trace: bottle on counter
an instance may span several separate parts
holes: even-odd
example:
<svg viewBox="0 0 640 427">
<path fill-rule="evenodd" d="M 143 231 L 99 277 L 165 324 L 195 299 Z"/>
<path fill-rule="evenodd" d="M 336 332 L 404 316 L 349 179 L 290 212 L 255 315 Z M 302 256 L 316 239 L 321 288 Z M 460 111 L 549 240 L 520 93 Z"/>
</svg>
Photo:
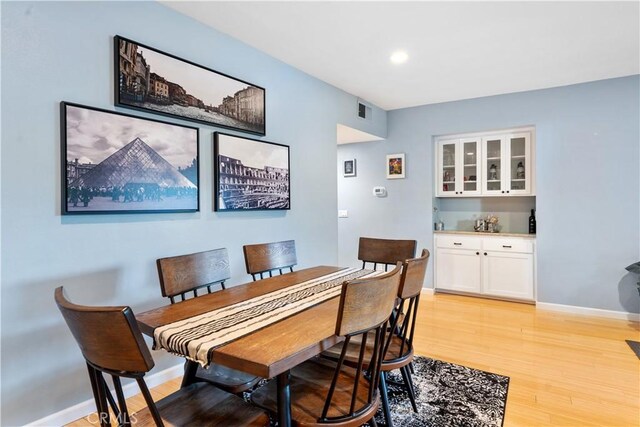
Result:
<svg viewBox="0 0 640 427">
<path fill-rule="evenodd" d="M 531 209 L 531 214 L 529 218 L 529 234 L 536 234 L 536 227 L 535 210 L 533 209 Z"/>
</svg>

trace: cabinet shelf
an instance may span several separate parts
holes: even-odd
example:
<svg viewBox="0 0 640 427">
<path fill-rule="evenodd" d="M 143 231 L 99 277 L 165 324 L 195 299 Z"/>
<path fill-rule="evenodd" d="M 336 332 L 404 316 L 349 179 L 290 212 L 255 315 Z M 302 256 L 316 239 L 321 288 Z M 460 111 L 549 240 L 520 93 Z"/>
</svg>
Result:
<svg viewBox="0 0 640 427">
<path fill-rule="evenodd" d="M 511 179 L 512 182 L 523 182 L 526 180 L 524 179 Z"/>
<path fill-rule="evenodd" d="M 464 167 L 475 167 L 478 165 L 476 164 L 465 164 Z"/>
<path fill-rule="evenodd" d="M 453 169 L 456 167 L 453 165 L 445 165 L 444 164 L 443 169 Z"/>
<path fill-rule="evenodd" d="M 464 183 L 477 183 L 477 181 L 475 180 L 471 181 L 471 180 L 467 181 L 464 181 Z"/>
<path fill-rule="evenodd" d="M 488 183 L 501 182 L 501 180 L 487 180 Z"/>
<path fill-rule="evenodd" d="M 501 160 L 501 157 L 487 157 L 486 160 L 497 160 L 497 161 Z"/>
<path fill-rule="evenodd" d="M 454 181 L 443 181 L 443 184 L 453 184 L 456 182 Z"/>
<path fill-rule="evenodd" d="M 527 157 L 524 155 L 514 155 L 510 157 L 513 159 L 524 159 Z"/>
</svg>

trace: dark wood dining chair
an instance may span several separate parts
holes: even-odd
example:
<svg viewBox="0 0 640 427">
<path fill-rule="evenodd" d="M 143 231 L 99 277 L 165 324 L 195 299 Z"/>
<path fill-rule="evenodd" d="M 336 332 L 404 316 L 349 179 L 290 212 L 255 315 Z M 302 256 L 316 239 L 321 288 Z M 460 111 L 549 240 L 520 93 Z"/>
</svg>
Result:
<svg viewBox="0 0 640 427">
<path fill-rule="evenodd" d="M 397 262 L 401 262 L 415 257 L 417 242 L 414 240 L 402 240 L 384 239 L 361 237 L 359 240 L 358 259 L 362 262 L 362 269 L 366 268 L 366 263 L 373 263 L 373 269 L 377 269 L 377 264 L 383 264 L 386 272 L 389 265 L 394 266 Z"/>
<path fill-rule="evenodd" d="M 55 289 L 55 301 L 84 356 L 87 366 L 101 427 L 111 426 L 110 406 L 118 426 L 184 426 L 191 425 L 264 426 L 269 424 L 268 414 L 248 404 L 238 397 L 203 382 L 182 388 L 157 402 L 154 401 L 144 380 L 144 375 L 154 367 L 154 362 L 142 336 L 130 307 L 92 307 L 73 304 L 65 297 L 63 287 Z M 132 414 L 128 411 L 121 383 L 121 377 L 136 379 L 148 407 Z M 117 402 L 109 390 L 104 374 L 110 375 L 113 381 Z"/>
<path fill-rule="evenodd" d="M 225 281 L 229 279 L 230 272 L 228 252 L 226 248 L 212 250 L 184 255 L 162 258 L 156 261 L 161 288 L 163 296 L 169 298 L 172 304 L 176 302 L 178 295 L 183 302 L 187 296 L 198 297 L 198 291 L 212 293 L 212 287 L 220 286 L 225 290 Z M 217 364 L 212 364 L 206 369 L 197 364 L 195 375 L 195 380 L 202 380 L 207 381 L 231 393 L 237 394 L 253 388 L 261 378 Z M 194 364 L 196 363 L 187 361 L 186 364 Z"/>
<path fill-rule="evenodd" d="M 361 344 L 359 356 L 353 366 L 345 365 L 345 353 L 336 361 L 318 358 L 311 359 L 292 369 L 290 375 L 291 414 L 294 425 L 301 426 L 324 426 L 331 424 L 347 427 L 359 426 L 368 421 L 372 420 L 379 406 L 378 384 L 380 376 L 380 368 L 383 357 L 384 332 L 389 326 L 388 322 L 394 306 L 400 279 L 401 269 L 399 264 L 394 270 L 378 277 L 359 279 L 344 283 L 342 287 L 336 324 L 335 334 L 344 338 L 347 350 L 349 342 L 359 339 Z M 276 381 L 271 381 L 251 394 L 251 399 L 255 404 L 272 412 L 276 411 L 277 406 Z M 367 353 L 364 351 L 370 344 L 372 351 Z"/>
<path fill-rule="evenodd" d="M 243 249 L 247 273 L 251 275 L 256 282 L 258 274 L 261 280 L 267 272 L 271 278 L 273 271 L 279 271 L 279 274 L 283 274 L 283 270 L 287 269 L 293 273 L 293 268 L 297 263 L 295 244 L 295 240 L 259 244 L 245 245 Z"/>
<path fill-rule="evenodd" d="M 430 254 L 428 250 L 424 249 L 420 257 L 406 260 L 403 265 L 396 303 L 385 338 L 385 355 L 381 367 L 382 374 L 380 384 L 383 410 L 388 426 L 392 426 L 387 390 L 387 373 L 399 369 L 403 381 L 393 383 L 405 388 L 414 411 L 418 413 L 413 383 L 411 377 L 410 365 L 414 357 L 413 341 L 419 302 Z M 345 360 L 347 364 L 353 366 L 358 362 L 360 347 L 360 342 L 352 342 L 347 344 Z M 335 360 L 342 356 L 344 345 L 340 344 L 323 353 L 323 357 Z M 372 353 L 373 349 L 369 344 L 366 351 Z"/>
</svg>

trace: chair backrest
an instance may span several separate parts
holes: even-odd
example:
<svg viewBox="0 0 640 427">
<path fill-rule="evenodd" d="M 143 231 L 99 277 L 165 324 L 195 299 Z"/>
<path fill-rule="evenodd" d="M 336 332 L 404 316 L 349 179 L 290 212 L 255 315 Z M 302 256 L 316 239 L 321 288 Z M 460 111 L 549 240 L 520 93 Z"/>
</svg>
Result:
<svg viewBox="0 0 640 427">
<path fill-rule="evenodd" d="M 116 307 L 92 307 L 73 304 L 65 298 L 63 287 L 57 287 L 54 295 L 56 303 L 81 350 L 86 361 L 95 368 L 110 373 L 129 373 L 135 375 L 148 372 L 154 365 L 153 360 L 139 329 L 132 311 L 129 307 L 124 306 Z"/>
<path fill-rule="evenodd" d="M 398 299 L 397 306 L 391 320 L 391 327 L 387 335 L 385 345 L 385 362 L 408 357 L 413 350 L 413 340 L 420 296 L 425 277 L 430 253 L 424 248 L 420 257 L 406 260 L 403 264 L 402 274 L 398 291 Z M 396 346 L 391 344 L 395 342 Z"/>
<path fill-rule="evenodd" d="M 361 237 L 359 241 L 358 259 L 363 262 L 363 268 L 365 268 L 367 262 L 374 264 L 374 270 L 378 264 L 384 264 L 386 272 L 389 265 L 395 265 L 398 261 L 402 262 L 407 259 L 414 258 L 417 244 L 416 240 L 402 240 L 384 239 Z"/>
<path fill-rule="evenodd" d="M 264 273 L 269 273 L 269 277 L 272 277 L 272 272 L 278 269 L 281 275 L 283 269 L 289 269 L 291 272 L 297 263 L 295 244 L 295 240 L 259 244 L 245 245 L 243 249 L 247 273 L 252 275 L 253 281 L 257 280 L 257 274 L 262 279 Z"/>
<path fill-rule="evenodd" d="M 399 298 L 406 299 L 419 295 L 422 289 L 424 283 L 424 279 L 426 274 L 426 270 L 430 254 L 427 249 L 423 249 L 420 257 L 406 260 L 403 264 L 403 268 L 398 295 Z"/>
<path fill-rule="evenodd" d="M 162 258 L 156 261 L 162 293 L 163 297 L 169 297 L 172 303 L 176 302 L 173 298 L 180 296 L 183 301 L 189 292 L 193 292 L 194 297 L 198 295 L 198 290 L 206 287 L 208 293 L 212 292 L 211 286 L 218 284 L 225 290 L 225 282 L 230 276 L 229 257 L 226 247 L 212 250 L 184 255 Z"/>
<path fill-rule="evenodd" d="M 336 371 L 326 399 L 320 422 L 339 422 L 348 420 L 366 412 L 371 411 L 377 401 L 377 391 L 381 366 L 384 356 L 384 338 L 390 316 L 394 307 L 399 285 L 401 273 L 401 262 L 392 271 L 376 277 L 359 279 L 343 283 L 342 288 L 336 325 L 336 334 L 345 338 L 341 355 L 336 366 Z M 353 336 L 361 336 L 354 378 L 354 382 L 349 413 L 329 418 L 327 415 L 330 410 L 335 389 L 339 377 L 338 373 L 343 369 L 349 343 Z M 358 390 L 365 366 L 372 380 L 366 382 L 365 390 Z M 367 339 L 370 331 L 375 331 L 375 339 L 372 352 L 367 352 Z M 366 399 L 357 399 L 366 392 Z"/>
</svg>

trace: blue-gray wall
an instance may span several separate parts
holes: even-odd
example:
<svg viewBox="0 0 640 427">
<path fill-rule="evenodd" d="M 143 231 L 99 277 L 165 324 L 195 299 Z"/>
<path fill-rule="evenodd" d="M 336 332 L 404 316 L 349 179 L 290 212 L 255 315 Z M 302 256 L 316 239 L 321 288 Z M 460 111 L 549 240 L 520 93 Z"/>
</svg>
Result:
<svg viewBox="0 0 640 427">
<path fill-rule="evenodd" d="M 63 284 L 72 300 L 87 304 L 131 305 L 135 312 L 168 303 L 161 298 L 155 265 L 155 258 L 221 247 L 229 248 L 233 284 L 247 281 L 241 251 L 242 244 L 295 238 L 300 266 L 337 263 L 336 182 L 336 123 L 342 123 L 379 136 L 386 136 L 386 112 L 376 109 L 372 123 L 357 119 L 357 98 L 324 83 L 155 2 L 2 2 L 2 199 L 1 313 L 2 327 L 2 426 L 22 425 L 92 397 L 82 357 L 53 302 L 53 289 Z M 292 211 L 273 213 L 214 213 L 212 207 L 212 127 L 200 126 L 200 182 L 201 212 L 192 214 L 108 215 L 85 217 L 60 217 L 60 179 L 59 102 L 65 100 L 113 110 L 113 38 L 116 33 L 267 88 L 267 140 L 291 145 Z M 181 362 L 177 358 L 157 352 L 155 372 Z"/>
<path fill-rule="evenodd" d="M 338 160 L 357 158 L 357 178 L 344 178 L 338 173 L 338 208 L 349 210 L 349 218 L 339 219 L 339 261 L 341 265 L 352 265 L 356 258 L 358 237 L 362 235 L 418 239 L 420 246 L 432 249 L 432 210 L 434 202 L 434 158 L 433 137 L 438 135 L 500 129 L 528 125 L 536 126 L 537 186 L 538 300 L 543 302 L 639 313 L 640 303 L 633 279 L 623 268 L 640 259 L 640 191 L 639 76 L 633 76 L 578 85 L 396 110 L 388 112 L 388 138 L 384 141 L 339 146 Z M 385 154 L 406 152 L 407 171 L 405 180 L 385 180 Z M 490 202 L 478 203 L 477 211 L 505 210 L 514 213 L 531 200 L 506 206 L 504 202 L 490 208 Z M 381 199 L 373 197 L 371 191 L 375 185 L 386 185 L 389 196 Z M 468 210 L 471 218 L 470 202 L 457 201 L 445 202 L 447 210 L 459 202 L 461 211 Z M 426 286 L 434 286 L 430 278 Z"/>
</svg>

